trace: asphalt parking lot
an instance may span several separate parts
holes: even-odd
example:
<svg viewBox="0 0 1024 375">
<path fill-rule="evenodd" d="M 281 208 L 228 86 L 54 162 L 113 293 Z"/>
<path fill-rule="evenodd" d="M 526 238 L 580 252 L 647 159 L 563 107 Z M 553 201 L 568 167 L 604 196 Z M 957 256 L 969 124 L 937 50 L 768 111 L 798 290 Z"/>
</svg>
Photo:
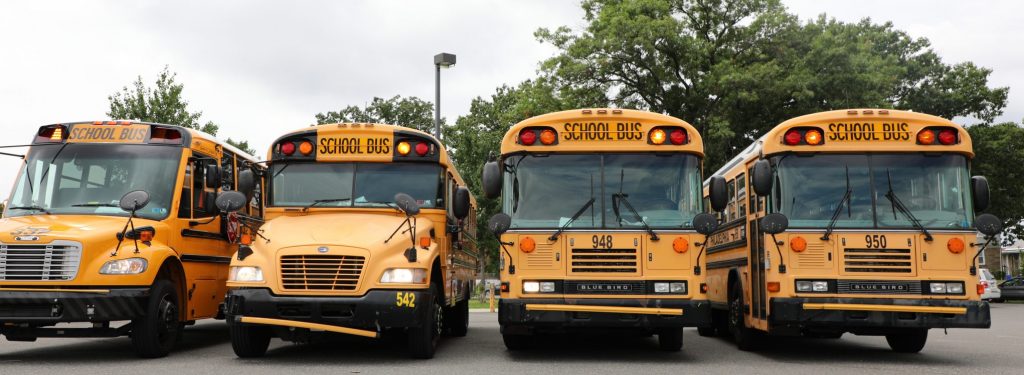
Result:
<svg viewBox="0 0 1024 375">
<path fill-rule="evenodd" d="M 506 352 L 501 340 L 495 314 L 480 312 L 471 313 L 471 327 L 468 337 L 444 340 L 434 360 L 414 360 L 406 357 L 403 341 L 395 339 L 378 341 L 343 339 L 300 345 L 275 340 L 266 358 L 242 361 L 233 355 L 224 321 L 208 321 L 189 328 L 177 351 L 167 358 L 152 360 L 137 360 L 127 338 L 82 339 L 42 339 L 32 343 L 0 341 L 0 374 L 247 374 L 351 374 L 413 374 L 492 373 L 499 374 L 641 373 L 820 374 L 910 373 L 983 374 L 1024 374 L 1024 304 L 993 304 L 993 328 L 986 330 L 950 329 L 946 335 L 942 330 L 931 330 L 928 344 L 920 354 L 899 354 L 891 352 L 883 338 L 846 335 L 840 339 L 772 339 L 766 348 L 756 353 L 739 352 L 728 339 L 699 337 L 694 329 L 686 329 L 683 351 L 676 353 L 659 352 L 655 337 L 589 336 L 555 336 L 540 340 L 535 349 L 521 352 Z"/>
</svg>

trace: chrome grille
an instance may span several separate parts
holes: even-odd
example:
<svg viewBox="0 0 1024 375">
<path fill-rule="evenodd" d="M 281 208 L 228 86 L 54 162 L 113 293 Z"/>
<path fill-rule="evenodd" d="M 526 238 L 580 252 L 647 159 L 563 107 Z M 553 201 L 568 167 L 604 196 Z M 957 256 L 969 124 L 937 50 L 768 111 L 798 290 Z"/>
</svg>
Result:
<svg viewBox="0 0 1024 375">
<path fill-rule="evenodd" d="M 837 293 L 843 294 L 922 294 L 922 283 L 919 281 L 865 280 L 837 280 Z"/>
<path fill-rule="evenodd" d="M 82 246 L 78 243 L 67 241 L 55 241 L 50 244 L 0 244 L 0 280 L 7 281 L 69 281 L 75 278 L 80 265 Z"/>
<path fill-rule="evenodd" d="M 280 272 L 282 283 L 282 288 L 288 290 L 333 290 L 350 291 L 356 289 L 365 263 L 365 258 L 361 256 L 315 255 L 288 255 L 280 257 Z"/>
<path fill-rule="evenodd" d="M 904 273 L 908 274 L 913 272 L 913 263 L 912 254 L 910 249 L 860 249 L 848 248 L 844 250 L 844 271 L 850 273 Z"/>
<path fill-rule="evenodd" d="M 638 267 L 638 258 L 636 249 L 597 249 L 573 248 L 571 258 L 571 269 L 573 273 L 637 273 Z"/>
</svg>

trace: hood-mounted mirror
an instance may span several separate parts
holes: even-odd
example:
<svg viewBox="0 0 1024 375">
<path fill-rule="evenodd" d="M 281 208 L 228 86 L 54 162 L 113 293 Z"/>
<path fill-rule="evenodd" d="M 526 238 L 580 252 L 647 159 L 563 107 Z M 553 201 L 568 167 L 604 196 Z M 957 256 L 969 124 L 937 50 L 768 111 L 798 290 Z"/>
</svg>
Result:
<svg viewBox="0 0 1024 375">
<path fill-rule="evenodd" d="M 772 213 L 767 215 L 760 220 L 760 228 L 762 232 L 770 234 L 779 255 L 779 265 L 778 269 L 779 273 L 786 273 L 787 268 L 784 262 L 779 242 L 776 238 L 776 234 L 781 233 L 788 229 L 788 219 L 783 213 Z"/>
<path fill-rule="evenodd" d="M 509 274 L 515 274 L 515 266 L 512 262 L 512 258 L 510 253 L 506 247 L 506 245 L 510 246 L 514 244 L 513 242 L 502 242 L 501 235 L 503 234 L 511 227 L 511 217 L 504 213 L 497 213 L 491 217 L 488 221 L 487 227 L 490 231 L 497 239 L 500 246 L 507 256 L 509 263 Z M 499 268 L 503 268 L 504 262 L 503 260 L 500 264 Z"/>
<path fill-rule="evenodd" d="M 129 213 L 128 219 L 121 232 L 117 233 L 116 236 L 118 243 L 115 249 L 110 256 L 116 256 L 128 232 L 130 226 L 132 235 L 127 237 L 133 238 L 135 245 L 135 253 L 139 253 L 138 240 L 140 236 L 136 234 L 137 232 L 133 220 L 137 211 L 147 206 L 150 200 L 150 194 L 143 190 L 134 190 L 123 195 L 119 202 L 119 207 L 123 210 Z"/>
<path fill-rule="evenodd" d="M 397 193 L 394 197 L 394 204 L 401 212 L 405 214 L 405 219 L 383 243 L 388 243 L 404 226 L 409 226 L 403 233 L 408 232 L 411 244 L 411 246 L 405 250 L 404 255 L 410 263 L 417 262 L 416 244 L 416 216 L 420 211 L 420 207 L 414 198 L 407 194 L 403 193 Z"/>
<path fill-rule="evenodd" d="M 216 197 L 215 204 L 219 210 L 226 213 L 229 212 L 234 212 L 239 210 L 246 205 L 247 198 L 243 193 L 236 191 L 223 191 Z"/>
<path fill-rule="evenodd" d="M 977 259 L 985 249 L 996 237 L 1002 230 L 1003 226 L 1001 220 L 993 214 L 982 214 L 975 217 L 975 228 L 986 237 L 986 241 L 979 249 L 972 260 L 970 269 L 970 273 L 972 276 L 977 275 L 977 267 L 976 265 Z"/>
<path fill-rule="evenodd" d="M 693 269 L 695 275 L 701 275 L 700 259 L 707 245 L 708 237 L 711 234 L 718 228 L 718 222 L 714 215 L 707 213 L 698 213 L 692 220 L 692 225 L 696 231 L 704 236 L 703 241 L 699 244 L 700 248 L 696 261 L 696 264 Z"/>
</svg>

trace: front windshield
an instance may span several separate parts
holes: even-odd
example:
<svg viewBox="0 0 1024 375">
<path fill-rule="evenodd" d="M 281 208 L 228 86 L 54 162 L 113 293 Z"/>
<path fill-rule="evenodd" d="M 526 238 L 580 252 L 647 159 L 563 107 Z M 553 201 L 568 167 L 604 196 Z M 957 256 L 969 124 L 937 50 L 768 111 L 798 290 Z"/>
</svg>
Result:
<svg viewBox="0 0 1024 375">
<path fill-rule="evenodd" d="M 95 144 L 65 144 L 34 146 L 26 157 L 7 209 L 7 215 L 14 216 L 41 214 L 93 214 L 127 216 L 126 212 L 120 209 L 118 203 L 125 193 L 136 190 L 146 190 L 150 195 L 150 203 L 135 214 L 140 217 L 157 220 L 165 218 L 168 214 L 182 150 L 178 147 L 147 145 Z"/>
<path fill-rule="evenodd" d="M 891 186 L 892 195 L 906 206 L 925 228 L 946 229 L 967 229 L 972 227 L 971 203 L 968 191 L 970 182 L 966 156 L 951 154 L 861 154 L 857 155 L 835 154 L 797 155 L 790 154 L 774 158 L 777 168 L 776 186 L 773 192 L 775 211 L 785 214 L 793 228 L 819 228 L 827 226 L 835 211 L 839 211 L 835 226 L 839 228 L 910 228 L 914 225 L 887 196 Z M 840 203 L 848 188 L 850 192 L 849 201 L 840 207 Z"/>
<path fill-rule="evenodd" d="M 307 206 L 313 204 L 317 207 L 386 207 L 394 201 L 395 193 L 404 193 L 413 197 L 424 208 L 436 208 L 443 207 L 442 172 L 440 165 L 419 163 L 275 163 L 271 168 L 271 193 L 269 206 Z"/>
<path fill-rule="evenodd" d="M 505 160 L 503 211 L 512 217 L 511 228 L 557 228 L 569 223 L 569 228 L 642 228 L 644 221 L 653 228 L 691 228 L 692 217 L 702 211 L 699 159 L 695 155 L 677 154 L 570 154 L 544 155 L 530 154 L 509 156 Z M 569 220 L 593 198 L 595 202 L 574 221 Z"/>
</svg>

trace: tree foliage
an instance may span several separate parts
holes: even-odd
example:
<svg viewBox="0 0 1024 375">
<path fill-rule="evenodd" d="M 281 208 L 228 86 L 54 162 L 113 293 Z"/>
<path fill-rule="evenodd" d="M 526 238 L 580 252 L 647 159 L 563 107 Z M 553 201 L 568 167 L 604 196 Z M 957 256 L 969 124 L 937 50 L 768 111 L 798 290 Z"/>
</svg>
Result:
<svg viewBox="0 0 1024 375">
<path fill-rule="evenodd" d="M 354 122 L 363 123 L 379 123 L 400 125 L 424 131 L 433 134 L 433 104 L 417 97 L 404 97 L 397 95 L 388 99 L 374 97 L 369 104 L 362 108 L 350 105 L 336 111 L 315 114 L 317 124 Z M 440 123 L 444 124 L 444 118 Z"/>
<path fill-rule="evenodd" d="M 1024 238 L 1024 193 L 1020 188 L 1024 182 L 1024 172 L 1021 168 L 1024 164 L 1024 128 L 1014 123 L 1002 123 L 994 125 L 975 125 L 967 129 L 971 136 L 976 157 L 972 162 L 972 174 L 985 176 L 989 181 L 991 202 L 986 212 L 996 215 L 1004 222 L 1004 243 L 1008 244 L 1017 239 Z"/>
<path fill-rule="evenodd" d="M 165 66 L 158 76 L 152 88 L 146 86 L 140 75 L 130 88 L 126 86 L 120 91 L 108 96 L 109 104 L 109 110 L 106 114 L 112 119 L 129 119 L 133 120 L 177 125 L 202 131 L 215 136 L 219 128 L 212 120 L 200 125 L 201 111 L 189 111 L 188 106 L 188 101 L 182 96 L 183 84 L 175 82 L 176 74 L 169 71 L 169 67 Z"/>
<path fill-rule="evenodd" d="M 247 141 L 236 141 L 229 137 L 224 141 L 227 143 L 253 156 L 257 156 L 256 150 L 251 147 Z"/>
<path fill-rule="evenodd" d="M 557 47 L 561 52 L 542 63 L 542 71 L 562 88 L 606 93 L 615 105 L 664 113 L 689 121 L 705 136 L 709 170 L 717 169 L 723 162 L 777 124 L 789 118 L 825 110 L 866 107 L 909 109 L 945 117 L 971 116 L 987 123 L 999 115 L 1006 102 L 1007 88 L 988 88 L 989 70 L 967 63 L 947 65 L 936 55 L 925 38 L 913 38 L 890 23 L 876 24 L 867 19 L 854 23 L 844 23 L 823 16 L 803 24 L 776 0 L 584 0 L 585 29 L 577 31 L 566 27 L 537 30 L 536 37 Z"/>
</svg>

